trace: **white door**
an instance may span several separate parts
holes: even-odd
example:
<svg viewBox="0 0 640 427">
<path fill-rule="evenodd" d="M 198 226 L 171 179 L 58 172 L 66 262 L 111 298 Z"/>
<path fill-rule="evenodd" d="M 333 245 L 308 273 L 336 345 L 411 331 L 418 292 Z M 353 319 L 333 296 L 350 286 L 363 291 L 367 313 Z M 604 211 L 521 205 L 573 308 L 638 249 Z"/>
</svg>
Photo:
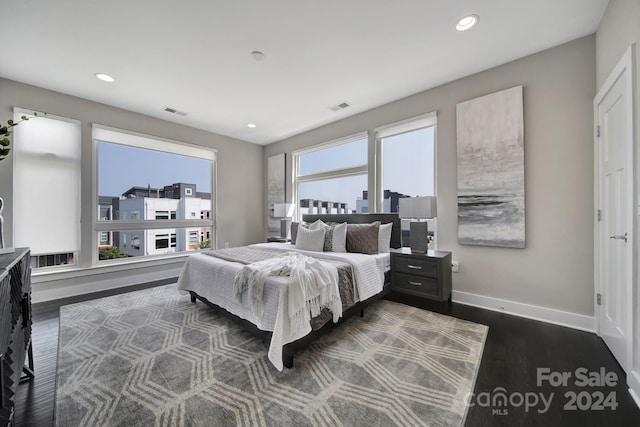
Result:
<svg viewBox="0 0 640 427">
<path fill-rule="evenodd" d="M 630 373 L 633 335 L 632 322 L 632 270 L 633 206 L 633 181 L 632 74 L 631 51 L 629 50 L 607 80 L 594 100 L 596 127 L 595 161 L 596 167 L 595 186 L 595 197 L 599 220 L 596 224 L 595 248 L 596 260 L 596 299 L 601 302 L 597 307 L 599 333 L 625 371 Z"/>
</svg>

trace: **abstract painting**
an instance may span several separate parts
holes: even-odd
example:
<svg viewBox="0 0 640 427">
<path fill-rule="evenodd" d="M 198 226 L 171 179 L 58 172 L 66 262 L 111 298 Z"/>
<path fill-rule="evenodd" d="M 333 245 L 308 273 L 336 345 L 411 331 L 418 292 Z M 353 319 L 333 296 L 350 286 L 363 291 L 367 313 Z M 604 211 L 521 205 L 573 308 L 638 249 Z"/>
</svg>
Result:
<svg viewBox="0 0 640 427">
<path fill-rule="evenodd" d="M 525 248 L 525 207 L 524 160 L 523 86 L 512 88 L 457 104 L 457 173 L 458 195 L 458 240 L 459 244 L 521 248 Z"/>
<path fill-rule="evenodd" d="M 280 232 L 280 218 L 274 218 L 274 203 L 285 203 L 285 153 L 280 154 L 269 157 L 268 162 L 268 190 L 267 194 L 268 208 L 268 231 L 273 232 Z"/>
</svg>

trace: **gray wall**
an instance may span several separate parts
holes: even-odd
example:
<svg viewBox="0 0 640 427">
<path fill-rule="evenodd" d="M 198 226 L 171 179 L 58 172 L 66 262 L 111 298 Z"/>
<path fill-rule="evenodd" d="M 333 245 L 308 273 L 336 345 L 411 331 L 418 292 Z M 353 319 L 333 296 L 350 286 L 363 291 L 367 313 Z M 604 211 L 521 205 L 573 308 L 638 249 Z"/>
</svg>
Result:
<svg viewBox="0 0 640 427">
<path fill-rule="evenodd" d="M 438 114 L 437 149 L 438 245 L 440 249 L 451 251 L 460 264 L 460 272 L 453 276 L 453 290 L 586 315 L 593 316 L 593 180 L 592 101 L 595 94 L 595 36 L 591 35 L 403 99 L 337 122 L 267 146 L 264 157 L 286 151 L 289 170 L 292 151 L 436 110 Z M 457 103 L 517 85 L 524 85 L 526 220 L 526 249 L 520 249 L 462 246 L 457 243 L 456 125 L 455 108 Z"/>
<path fill-rule="evenodd" d="M 13 117 L 13 107 L 17 106 L 81 120 L 82 124 L 82 160 L 84 165 L 82 179 L 82 234 L 91 233 L 92 190 L 91 123 L 96 123 L 217 149 L 218 244 L 222 247 L 226 241 L 233 247 L 263 240 L 263 192 L 262 185 L 264 173 L 263 166 L 263 147 L 231 138 L 192 128 L 79 98 L 0 78 L 0 119 L 4 122 Z M 6 202 L 5 218 L 8 231 L 12 228 L 13 219 L 10 207 L 13 195 L 12 172 L 12 158 L 0 161 L 0 193 Z M 81 256 L 87 266 L 91 255 L 86 251 Z M 7 244 L 12 245 L 12 239 L 8 238 Z"/>
</svg>

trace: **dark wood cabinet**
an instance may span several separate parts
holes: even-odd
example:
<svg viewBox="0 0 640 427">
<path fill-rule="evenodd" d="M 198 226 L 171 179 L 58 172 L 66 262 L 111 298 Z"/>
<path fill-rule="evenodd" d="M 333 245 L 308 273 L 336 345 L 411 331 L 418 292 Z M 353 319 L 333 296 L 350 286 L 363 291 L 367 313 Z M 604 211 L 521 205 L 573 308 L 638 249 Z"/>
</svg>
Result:
<svg viewBox="0 0 640 427">
<path fill-rule="evenodd" d="M 18 384 L 23 378 L 33 378 L 33 354 L 31 350 L 31 329 L 32 325 L 31 308 L 31 281 L 30 250 L 26 248 L 21 248 L 12 253 L 0 255 L 0 426 L 11 425 L 13 420 L 13 408 L 14 398 Z M 28 355 L 28 366 L 25 366 L 25 359 Z"/>
<path fill-rule="evenodd" d="M 443 251 L 429 251 L 425 253 L 416 253 L 407 248 L 391 249 L 392 291 L 433 299 L 440 301 L 451 300 L 452 281 L 451 258 L 451 253 Z"/>
</svg>

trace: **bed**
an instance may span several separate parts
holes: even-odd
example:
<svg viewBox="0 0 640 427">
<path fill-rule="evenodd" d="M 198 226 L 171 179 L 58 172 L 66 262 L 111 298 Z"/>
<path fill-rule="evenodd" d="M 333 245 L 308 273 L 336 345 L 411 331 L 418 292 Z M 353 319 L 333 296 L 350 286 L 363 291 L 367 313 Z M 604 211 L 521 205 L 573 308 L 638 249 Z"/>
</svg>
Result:
<svg viewBox="0 0 640 427">
<path fill-rule="evenodd" d="M 293 354 L 305 348 L 313 341 L 355 314 L 362 315 L 365 307 L 372 302 L 388 294 L 390 289 L 389 271 L 389 253 L 383 253 L 367 255 L 361 253 L 341 252 L 326 252 L 299 250 L 291 243 L 263 243 L 241 248 L 233 248 L 229 250 L 206 251 L 191 255 L 185 264 L 178 281 L 178 290 L 189 292 L 193 302 L 200 300 L 241 324 L 249 331 L 260 336 L 269 347 L 268 358 L 278 370 L 293 367 Z M 336 307 L 335 313 L 342 311 L 340 318 L 325 307 L 320 315 L 293 328 L 288 308 L 292 305 L 288 289 L 290 276 L 268 276 L 264 282 L 259 303 L 247 292 L 240 293 L 234 279 L 239 272 L 250 271 L 244 267 L 256 265 L 252 261 L 267 263 L 284 258 L 288 253 L 292 258 L 299 255 L 310 263 L 318 262 L 330 272 L 340 290 L 341 307 Z M 389 248 L 400 248 L 400 221 L 397 214 L 336 214 L 312 215 L 303 215 L 303 221 L 310 224 L 320 220 L 326 224 L 370 224 L 378 221 L 382 224 L 389 224 L 384 228 L 390 231 Z"/>
</svg>

